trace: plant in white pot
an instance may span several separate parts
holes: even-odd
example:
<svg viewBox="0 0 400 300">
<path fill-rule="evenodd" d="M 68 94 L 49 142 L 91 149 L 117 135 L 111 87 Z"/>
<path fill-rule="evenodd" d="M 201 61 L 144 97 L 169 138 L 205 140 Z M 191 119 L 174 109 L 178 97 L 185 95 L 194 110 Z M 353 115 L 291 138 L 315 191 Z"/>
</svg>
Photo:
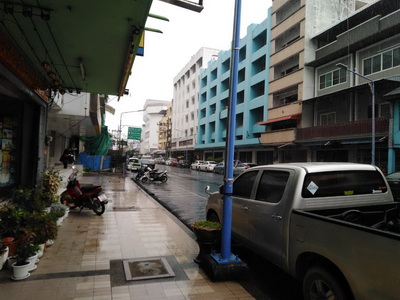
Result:
<svg viewBox="0 0 400 300">
<path fill-rule="evenodd" d="M 19 246 L 16 252 L 17 260 L 12 266 L 13 270 L 13 275 L 10 279 L 17 280 L 22 280 L 28 278 L 30 275 L 29 271 L 36 268 L 31 265 L 36 263 L 37 256 L 37 252 L 39 249 L 38 245 L 34 244 L 29 237 L 28 237 L 21 246 Z"/>
</svg>

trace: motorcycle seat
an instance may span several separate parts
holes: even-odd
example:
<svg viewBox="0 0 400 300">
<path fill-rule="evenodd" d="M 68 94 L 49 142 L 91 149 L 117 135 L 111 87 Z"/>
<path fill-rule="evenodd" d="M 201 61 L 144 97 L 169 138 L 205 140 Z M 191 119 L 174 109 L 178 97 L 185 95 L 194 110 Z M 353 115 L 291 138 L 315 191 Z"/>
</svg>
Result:
<svg viewBox="0 0 400 300">
<path fill-rule="evenodd" d="M 85 193 L 90 192 L 98 188 L 101 188 L 101 186 L 83 186 L 85 187 L 81 187 L 82 194 L 83 193 Z"/>
</svg>

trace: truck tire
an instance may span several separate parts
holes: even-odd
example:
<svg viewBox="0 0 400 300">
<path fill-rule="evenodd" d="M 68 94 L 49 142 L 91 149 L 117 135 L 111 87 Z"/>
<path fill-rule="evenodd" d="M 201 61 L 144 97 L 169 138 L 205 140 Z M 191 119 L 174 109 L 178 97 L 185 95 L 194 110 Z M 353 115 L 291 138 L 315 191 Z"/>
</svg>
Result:
<svg viewBox="0 0 400 300">
<path fill-rule="evenodd" d="M 333 275 L 325 269 L 321 267 L 311 267 L 307 272 L 303 280 L 303 294 L 305 300 L 320 299 L 327 299 L 344 300 L 351 299 L 348 294 L 346 289 L 341 282 Z"/>
<path fill-rule="evenodd" d="M 208 217 L 207 220 L 210 221 L 220 223 L 220 221 L 217 214 L 215 212 L 211 212 Z"/>
</svg>

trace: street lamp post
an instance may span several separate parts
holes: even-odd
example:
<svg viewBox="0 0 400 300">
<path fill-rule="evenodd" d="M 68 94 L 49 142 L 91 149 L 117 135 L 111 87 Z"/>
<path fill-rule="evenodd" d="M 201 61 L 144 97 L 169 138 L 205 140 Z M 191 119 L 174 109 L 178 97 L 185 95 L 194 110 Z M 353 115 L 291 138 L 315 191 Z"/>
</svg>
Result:
<svg viewBox="0 0 400 300">
<path fill-rule="evenodd" d="M 335 65 L 347 71 L 356 75 L 369 81 L 369 84 L 372 96 L 372 120 L 371 145 L 371 165 L 375 165 L 375 81 L 366 76 L 363 75 L 355 71 L 350 69 L 345 65 L 341 63 L 338 63 Z"/>
</svg>

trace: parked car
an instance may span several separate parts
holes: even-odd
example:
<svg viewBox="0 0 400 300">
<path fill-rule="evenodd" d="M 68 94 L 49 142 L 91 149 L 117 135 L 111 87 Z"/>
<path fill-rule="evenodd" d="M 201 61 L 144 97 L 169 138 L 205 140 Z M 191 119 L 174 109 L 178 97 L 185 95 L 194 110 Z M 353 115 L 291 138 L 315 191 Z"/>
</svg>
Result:
<svg viewBox="0 0 400 300">
<path fill-rule="evenodd" d="M 204 162 L 201 160 L 197 160 L 191 164 L 190 168 L 193 170 L 199 170 L 199 166 Z"/>
<path fill-rule="evenodd" d="M 134 157 L 130 157 L 132 158 L 129 158 L 127 165 L 127 170 L 134 171 L 136 171 L 141 168 L 141 163 L 140 163 L 138 158 Z"/>
<path fill-rule="evenodd" d="M 213 170 L 214 173 L 218 173 L 219 174 L 224 175 L 224 171 L 225 165 L 223 160 L 222 162 L 221 162 L 216 165 L 215 166 Z M 235 164 L 239 164 L 241 162 L 237 160 L 234 161 L 234 167 L 235 165 Z"/>
<path fill-rule="evenodd" d="M 257 166 L 257 164 L 251 163 L 238 163 L 235 167 L 234 165 L 233 174 L 235 176 L 236 176 L 240 174 L 245 170 L 249 169 L 255 166 Z"/>
<path fill-rule="evenodd" d="M 177 167 L 184 168 L 189 168 L 190 166 L 190 164 L 188 160 L 179 160 L 177 164 Z"/>
<path fill-rule="evenodd" d="M 394 200 L 396 201 L 400 201 L 400 172 L 394 172 L 396 173 L 392 173 L 386 176 L 386 178 L 388 182 L 392 192 Z"/>
<path fill-rule="evenodd" d="M 172 158 L 170 164 L 170 166 L 177 166 L 178 162 L 178 159 L 174 158 Z"/>
<path fill-rule="evenodd" d="M 201 171 L 212 172 L 214 168 L 217 164 L 217 162 L 213 161 L 204 161 L 203 163 L 199 165 L 199 170 Z"/>
<path fill-rule="evenodd" d="M 218 163 L 214 166 L 213 171 L 214 173 L 221 174 L 223 175 L 224 173 L 224 166 L 225 168 L 224 162 L 220 162 Z"/>
</svg>

